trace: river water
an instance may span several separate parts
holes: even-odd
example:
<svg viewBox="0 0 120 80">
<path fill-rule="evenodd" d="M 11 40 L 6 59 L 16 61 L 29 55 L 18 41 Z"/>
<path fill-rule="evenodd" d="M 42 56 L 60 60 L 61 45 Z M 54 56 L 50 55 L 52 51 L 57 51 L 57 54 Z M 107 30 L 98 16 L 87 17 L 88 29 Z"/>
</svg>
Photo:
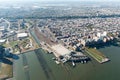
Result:
<svg viewBox="0 0 120 80">
<path fill-rule="evenodd" d="M 109 47 L 100 48 L 99 51 L 100 51 L 107 56 L 110 60 L 109 62 L 102 64 L 98 63 L 97 61 L 92 58 L 91 58 L 92 60 L 85 64 L 78 63 L 77 62 L 76 67 L 72 67 L 71 63 L 57 65 L 52 58 L 55 56 L 52 54 L 47 54 L 44 50 L 40 49 L 38 49 L 34 51 L 24 53 L 19 55 L 20 58 L 19 59 L 14 61 L 13 68 L 13 73 L 14 75 L 13 80 L 120 80 L 120 75 L 119 77 L 120 71 L 120 47 L 112 46 L 107 46 Z M 31 34 L 34 38 L 38 45 L 40 42 L 32 30 L 31 33 Z"/>
<path fill-rule="evenodd" d="M 40 49 L 33 51 L 29 52 L 19 55 L 20 59 L 19 60 L 15 60 L 14 63 L 13 68 L 14 66 L 14 80 L 120 80 L 120 62 L 120 49 L 119 47 L 111 46 L 109 47 L 107 47 L 99 49 L 99 50 L 107 56 L 108 56 L 111 61 L 108 62 L 103 64 L 99 64 L 98 62 L 93 59 L 87 63 L 85 64 L 77 63 L 76 67 L 72 67 L 70 63 L 69 63 L 62 65 L 63 64 L 58 65 L 52 60 L 53 54 L 48 54 L 41 49 Z M 25 67 L 23 66 L 27 66 L 27 68 Z"/>
</svg>

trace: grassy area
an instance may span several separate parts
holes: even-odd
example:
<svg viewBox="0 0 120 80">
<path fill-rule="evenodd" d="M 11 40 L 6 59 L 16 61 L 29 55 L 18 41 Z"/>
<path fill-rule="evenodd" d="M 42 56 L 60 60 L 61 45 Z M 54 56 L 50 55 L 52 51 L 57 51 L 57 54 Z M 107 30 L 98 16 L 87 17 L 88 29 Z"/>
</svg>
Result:
<svg viewBox="0 0 120 80">
<path fill-rule="evenodd" d="M 5 43 L 6 44 L 1 45 L 5 47 L 10 47 L 10 45 Z"/>
<path fill-rule="evenodd" d="M 1 63 L 1 70 L 0 77 L 3 78 L 9 78 L 13 77 L 13 70 L 12 65 L 8 65 L 8 64 Z"/>
<path fill-rule="evenodd" d="M 1 46 L 7 47 L 11 47 L 13 49 L 13 53 L 20 52 L 20 49 L 16 46 L 19 46 L 23 48 L 25 50 L 30 50 L 34 49 L 39 48 L 38 44 L 34 41 L 33 37 L 30 36 L 30 37 L 24 39 L 20 41 L 13 41 L 9 42 L 9 44 L 6 43 Z M 29 48 L 25 46 L 29 45 L 30 41 L 31 40 L 33 47 Z"/>
<path fill-rule="evenodd" d="M 19 41 L 11 41 L 13 42 L 9 42 L 9 44 L 6 43 L 1 46 L 8 47 L 14 47 L 17 43 L 18 45 Z"/>
<path fill-rule="evenodd" d="M 13 41 L 9 43 L 12 47 L 13 47 L 19 43 L 19 41 Z"/>
<path fill-rule="evenodd" d="M 95 49 L 91 48 L 85 48 L 85 51 L 96 60 L 101 63 L 103 62 L 103 61 L 106 57 L 106 56 L 102 54 L 102 53 Z"/>
</svg>

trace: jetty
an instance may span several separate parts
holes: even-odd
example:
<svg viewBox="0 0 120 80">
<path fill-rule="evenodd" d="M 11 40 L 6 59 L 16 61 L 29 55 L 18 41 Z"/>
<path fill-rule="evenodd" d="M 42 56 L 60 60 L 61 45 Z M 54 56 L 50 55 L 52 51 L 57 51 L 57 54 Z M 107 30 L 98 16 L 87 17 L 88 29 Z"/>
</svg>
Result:
<svg viewBox="0 0 120 80">
<path fill-rule="evenodd" d="M 100 63 L 104 63 L 109 61 L 109 60 L 104 54 L 100 52 L 96 49 L 92 48 L 87 48 L 86 46 L 85 51 L 87 53 L 97 61 Z"/>
</svg>

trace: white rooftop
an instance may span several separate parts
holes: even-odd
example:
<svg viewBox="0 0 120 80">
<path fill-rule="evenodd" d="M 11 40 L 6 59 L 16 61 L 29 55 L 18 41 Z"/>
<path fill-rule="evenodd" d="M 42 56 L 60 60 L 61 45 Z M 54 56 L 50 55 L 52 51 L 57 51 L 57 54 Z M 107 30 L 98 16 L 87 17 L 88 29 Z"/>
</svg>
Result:
<svg viewBox="0 0 120 80">
<path fill-rule="evenodd" d="M 6 41 L 6 39 L 0 39 L 0 43 L 2 43 Z"/>
<path fill-rule="evenodd" d="M 26 33 L 18 33 L 17 36 L 19 38 L 23 37 L 27 37 L 29 35 Z"/>
</svg>

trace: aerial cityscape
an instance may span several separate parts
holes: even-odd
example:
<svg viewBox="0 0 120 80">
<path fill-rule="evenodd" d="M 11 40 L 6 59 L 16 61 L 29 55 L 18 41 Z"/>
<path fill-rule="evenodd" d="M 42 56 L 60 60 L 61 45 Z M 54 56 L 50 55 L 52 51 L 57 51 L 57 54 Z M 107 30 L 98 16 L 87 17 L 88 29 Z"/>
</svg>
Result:
<svg viewBox="0 0 120 80">
<path fill-rule="evenodd" d="M 113 1 L 111 0 L 95 1 L 97 0 L 73 0 L 69 1 L 59 0 L 58 1 L 52 0 L 45 0 L 47 1 L 41 0 L 42 1 L 36 0 L 37 1 L 31 0 L 27 0 L 23 1 L 19 0 L 12 0 L 11 2 L 8 0 L 1 0 L 0 5 L 0 80 L 120 80 L 120 62 L 119 64 L 120 56 L 120 1 L 118 0 Z"/>
</svg>

